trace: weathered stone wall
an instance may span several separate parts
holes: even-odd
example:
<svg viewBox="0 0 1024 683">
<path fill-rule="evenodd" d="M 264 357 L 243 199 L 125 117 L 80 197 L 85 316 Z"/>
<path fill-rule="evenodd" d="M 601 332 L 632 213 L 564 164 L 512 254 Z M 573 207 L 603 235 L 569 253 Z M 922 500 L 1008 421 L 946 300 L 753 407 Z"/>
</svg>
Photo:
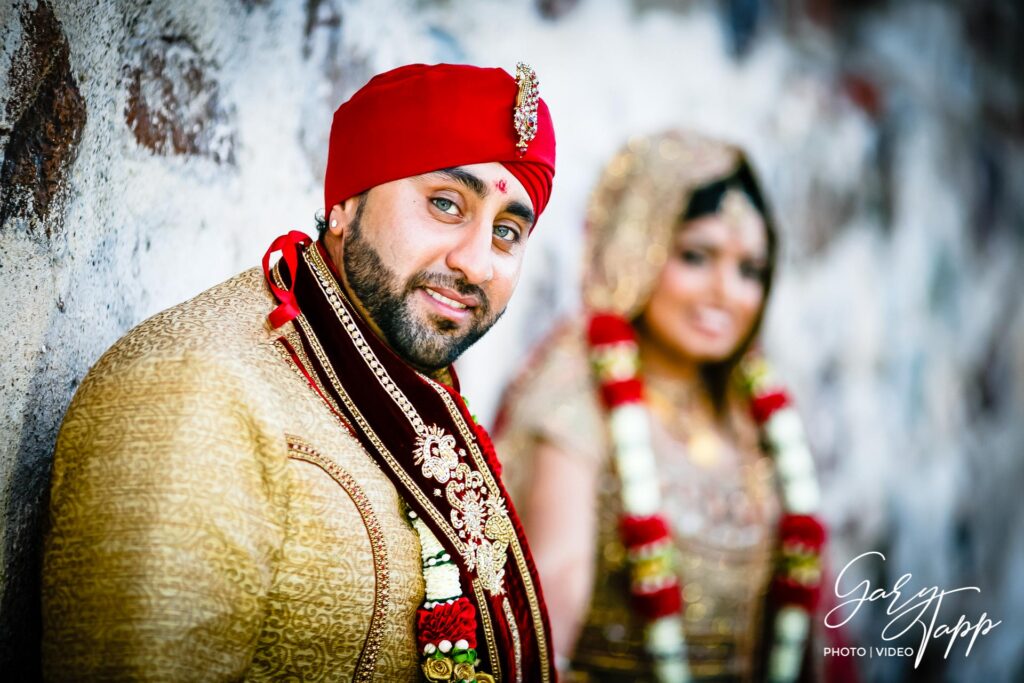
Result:
<svg viewBox="0 0 1024 683">
<path fill-rule="evenodd" d="M 55 431 L 80 379 L 105 348 L 140 320 L 256 263 L 271 239 L 287 229 L 312 229 L 332 108 L 375 72 L 412 61 L 463 61 L 512 68 L 519 58 L 536 66 L 559 133 L 559 167 L 554 198 L 532 241 L 518 296 L 500 325 L 461 362 L 464 384 L 478 414 L 492 416 L 501 384 L 556 318 L 576 306 L 582 209 L 600 167 L 628 135 L 687 125 L 736 140 L 753 152 L 784 231 L 784 263 L 767 330 L 767 346 L 794 386 L 822 472 L 828 521 L 834 529 L 833 564 L 840 566 L 863 550 L 885 550 L 890 558 L 883 583 L 911 571 L 918 585 L 980 586 L 982 595 L 949 600 L 950 613 L 987 611 L 1005 623 L 976 643 L 969 659 L 936 643 L 919 671 L 900 660 L 864 662 L 866 680 L 1019 680 L 1024 673 L 1024 630 L 1012 619 L 1024 609 L 1024 497 L 1024 394 L 1024 254 L 1024 176 L 1020 12 L 997 0 L 947 3 L 819 0 L 760 2 L 385 0 L 231 0 L 185 3 L 139 3 L 122 0 L 0 0 L 0 316 L 2 320 L 0 483 L 0 672 L 37 676 L 39 543 Z M 878 645 L 879 623 L 861 623 L 854 635 Z"/>
<path fill-rule="evenodd" d="M 360 84 L 366 70 L 349 69 L 343 60 L 331 60 L 333 87 L 325 92 L 327 47 L 340 44 L 341 22 L 293 3 L 231 2 L 218 3 L 12 2 L 0 2 L 4 46 L 0 60 L 0 147 L 4 154 L 0 180 L 0 279 L 8 289 L 0 304 L 5 352 L 1 375 L 4 438 L 0 443 L 0 502 L 4 517 L 0 564 L 0 671 L 20 670 L 31 676 L 38 658 L 39 531 L 44 518 L 50 456 L 60 418 L 85 371 L 116 338 L 149 315 L 257 262 L 267 242 L 285 227 L 310 227 L 318 199 L 314 149 L 329 124 L 328 98 Z"/>
</svg>

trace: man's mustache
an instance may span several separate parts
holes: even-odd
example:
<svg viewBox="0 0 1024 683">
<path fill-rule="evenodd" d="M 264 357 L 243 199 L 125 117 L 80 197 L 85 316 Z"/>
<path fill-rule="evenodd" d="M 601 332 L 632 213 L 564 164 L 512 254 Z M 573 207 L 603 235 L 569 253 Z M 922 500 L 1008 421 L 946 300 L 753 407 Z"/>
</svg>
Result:
<svg viewBox="0 0 1024 683">
<path fill-rule="evenodd" d="M 431 286 L 447 288 L 455 291 L 462 295 L 475 297 L 480 302 L 477 307 L 479 315 L 488 316 L 490 309 L 489 299 L 481 287 L 468 282 L 465 278 L 445 273 L 425 273 L 421 272 L 411 278 L 407 285 L 407 291 L 411 292 L 417 288 Z"/>
</svg>

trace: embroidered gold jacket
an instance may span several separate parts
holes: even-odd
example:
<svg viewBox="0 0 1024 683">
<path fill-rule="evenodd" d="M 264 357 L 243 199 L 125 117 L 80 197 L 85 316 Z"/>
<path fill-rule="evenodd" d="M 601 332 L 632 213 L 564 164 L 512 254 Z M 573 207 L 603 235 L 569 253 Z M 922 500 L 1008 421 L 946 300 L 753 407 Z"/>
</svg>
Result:
<svg viewBox="0 0 1024 683">
<path fill-rule="evenodd" d="M 329 410 L 275 340 L 291 326 L 271 332 L 265 318 L 276 303 L 255 268 L 143 323 L 112 347 L 90 371 L 68 410 L 56 447 L 43 579 L 44 675 L 50 680 L 419 680 L 412 615 L 424 598 L 418 539 L 405 520 L 395 488 L 337 417 Z"/>
</svg>

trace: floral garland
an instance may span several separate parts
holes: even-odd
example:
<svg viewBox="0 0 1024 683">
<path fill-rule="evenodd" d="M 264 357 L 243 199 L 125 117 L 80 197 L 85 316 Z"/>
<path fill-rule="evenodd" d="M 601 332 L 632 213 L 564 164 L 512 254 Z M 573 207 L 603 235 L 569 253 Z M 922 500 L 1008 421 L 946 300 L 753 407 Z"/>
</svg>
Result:
<svg viewBox="0 0 1024 683">
<path fill-rule="evenodd" d="M 421 565 L 425 588 L 425 602 L 416 612 L 416 630 L 418 650 L 423 658 L 421 666 L 425 679 L 432 682 L 475 683 L 494 683 L 493 675 L 475 670 L 480 662 L 477 653 L 477 612 L 475 606 L 464 594 L 460 569 L 429 528 L 414 510 L 406 510 L 406 516 L 419 537 L 421 549 Z M 486 458 L 500 476 L 500 469 L 490 438 L 473 415 L 473 426 Z"/>
<path fill-rule="evenodd" d="M 649 414 L 644 403 L 644 386 L 640 373 L 638 345 L 633 327 L 618 314 L 594 314 L 587 329 L 591 361 L 608 414 L 616 469 L 620 478 L 622 510 L 619 529 L 630 569 L 630 589 L 634 610 L 645 622 L 644 647 L 653 661 L 655 676 L 660 683 L 683 683 L 690 680 L 682 615 L 684 607 L 679 577 L 673 565 L 674 548 L 668 523 L 662 513 L 655 456 L 651 443 Z M 820 558 L 826 530 L 815 516 L 819 497 L 811 456 L 804 439 L 801 422 L 787 394 L 775 385 L 763 359 L 749 359 L 744 365 L 754 418 L 759 427 L 767 450 L 774 456 L 781 481 L 785 512 L 780 523 L 780 557 L 773 586 L 781 604 L 774 626 L 774 640 L 769 658 L 768 679 L 775 683 L 793 682 L 799 674 L 810 625 L 810 615 L 820 594 Z"/>
<path fill-rule="evenodd" d="M 479 661 L 476 650 L 477 615 L 475 607 L 464 594 L 459 568 L 431 531 L 415 511 L 407 510 L 406 515 L 420 539 L 423 577 L 425 586 L 425 603 L 416 612 L 417 646 L 423 658 L 421 667 L 426 680 L 436 682 L 494 683 L 494 678 L 488 674 L 476 671 Z"/>
<path fill-rule="evenodd" d="M 819 600 L 822 575 L 822 554 L 826 536 L 825 526 L 817 516 L 820 500 L 812 456 L 807 445 L 802 423 L 787 392 L 780 386 L 763 357 L 751 356 L 746 359 L 742 368 L 751 400 L 751 412 L 760 429 L 766 450 L 773 456 L 780 480 L 784 511 L 779 527 L 780 551 L 773 587 L 779 606 L 774 625 L 774 639 L 768 662 L 768 679 L 774 683 L 785 683 L 796 680 L 800 672 L 812 614 Z"/>
</svg>

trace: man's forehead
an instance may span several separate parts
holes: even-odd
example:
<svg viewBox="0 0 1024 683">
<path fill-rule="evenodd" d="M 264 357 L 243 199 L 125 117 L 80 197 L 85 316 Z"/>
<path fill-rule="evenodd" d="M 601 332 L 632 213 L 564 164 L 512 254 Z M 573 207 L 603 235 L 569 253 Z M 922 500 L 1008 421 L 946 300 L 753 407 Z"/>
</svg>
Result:
<svg viewBox="0 0 1024 683">
<path fill-rule="evenodd" d="M 507 198 L 525 202 L 528 206 L 532 206 L 532 201 L 529 194 L 521 181 L 502 164 L 497 162 L 476 163 L 440 169 L 424 174 L 425 177 L 434 176 L 458 182 L 464 185 L 481 197 L 488 197 L 493 193 Z"/>
</svg>

